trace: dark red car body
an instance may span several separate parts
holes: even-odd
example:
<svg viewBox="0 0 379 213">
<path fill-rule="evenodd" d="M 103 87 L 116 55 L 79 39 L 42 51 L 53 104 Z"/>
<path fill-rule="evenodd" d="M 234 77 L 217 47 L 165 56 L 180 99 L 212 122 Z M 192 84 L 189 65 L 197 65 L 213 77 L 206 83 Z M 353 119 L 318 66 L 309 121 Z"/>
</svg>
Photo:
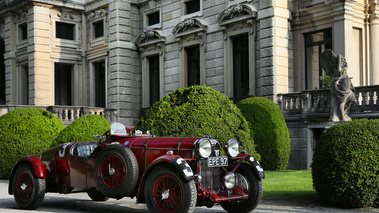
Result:
<svg viewBox="0 0 379 213">
<path fill-rule="evenodd" d="M 228 156 L 227 161 L 228 166 L 219 166 L 217 162 L 212 162 L 218 165 L 210 167 L 208 160 L 199 154 L 199 140 L 209 140 L 212 145 L 212 153 L 210 157 L 215 156 L 214 161 L 226 159 L 219 156 L 220 146 L 217 141 L 208 136 L 202 137 L 181 137 L 177 138 L 165 137 L 157 137 L 150 135 L 126 135 L 108 134 L 103 141 L 87 142 L 76 142 L 63 144 L 45 151 L 40 158 L 33 156 L 27 156 L 23 158 L 14 166 L 10 180 L 9 189 L 9 194 L 14 194 L 17 202 L 22 208 L 29 209 L 38 208 L 37 204 L 27 202 L 43 202 L 33 197 L 38 195 L 32 194 L 25 196 L 28 188 L 28 174 L 32 172 L 31 182 L 36 186 L 36 180 L 43 180 L 45 187 L 45 191 L 39 193 L 53 192 L 58 193 L 95 192 L 99 195 L 104 195 L 95 199 L 89 194 L 93 200 L 105 200 L 109 197 L 119 199 L 123 197 L 136 197 L 138 203 L 147 203 L 150 211 L 157 212 L 179 212 L 183 211 L 192 212 L 195 205 L 212 207 L 214 203 L 221 203 L 225 210 L 232 212 L 235 208 L 248 202 L 254 202 L 254 206 L 250 204 L 245 209 L 249 211 L 253 210 L 261 199 L 262 193 L 262 185 L 261 181 L 264 177 L 264 173 L 259 163 L 254 158 L 247 154 L 241 153 L 234 157 Z M 160 190 L 158 185 L 162 185 L 167 180 L 171 181 L 178 186 L 170 190 L 167 188 Z M 225 177 L 229 174 L 235 176 L 230 183 L 237 182 L 230 188 L 226 188 Z M 168 201 L 175 198 L 180 203 L 168 208 L 166 203 L 161 203 L 160 200 Z M 196 204 L 188 204 L 185 193 L 192 197 L 189 201 Z M 183 194 L 174 195 L 173 193 L 176 189 Z M 245 210 L 237 208 L 239 213 Z M 180 206 L 183 206 L 189 205 L 188 209 Z M 167 174 L 163 170 L 170 170 Z M 21 167 L 27 168 L 22 171 Z M 153 194 L 150 197 L 150 190 Z"/>
</svg>

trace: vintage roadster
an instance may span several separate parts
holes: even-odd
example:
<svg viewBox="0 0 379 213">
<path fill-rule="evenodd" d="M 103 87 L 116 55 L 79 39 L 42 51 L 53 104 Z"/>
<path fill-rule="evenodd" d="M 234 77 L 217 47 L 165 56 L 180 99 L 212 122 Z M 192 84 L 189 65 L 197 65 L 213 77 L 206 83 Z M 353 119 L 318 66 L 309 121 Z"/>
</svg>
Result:
<svg viewBox="0 0 379 213">
<path fill-rule="evenodd" d="M 132 130 L 119 123 L 113 123 L 110 130 L 102 136 L 96 136 L 94 142 L 75 142 L 62 144 L 43 152 L 40 158 L 33 156 L 25 156 L 17 162 L 12 171 L 9 186 L 9 194 L 13 194 L 17 205 L 24 209 L 35 209 L 42 203 L 45 193 L 66 193 L 86 192 L 93 201 L 105 201 L 110 198 L 120 199 L 124 197 L 135 197 L 138 203 L 146 203 L 150 212 L 192 212 L 196 206 L 204 206 L 211 207 L 217 202 L 228 212 L 250 212 L 257 206 L 262 196 L 262 180 L 264 176 L 264 172 L 260 164 L 251 156 L 239 150 L 239 142 L 235 139 L 230 139 L 221 147 L 218 141 L 209 136 L 173 138 L 169 137 L 157 137 L 136 131 L 134 135 L 129 134 Z M 226 156 L 220 156 L 222 148 Z"/>
</svg>

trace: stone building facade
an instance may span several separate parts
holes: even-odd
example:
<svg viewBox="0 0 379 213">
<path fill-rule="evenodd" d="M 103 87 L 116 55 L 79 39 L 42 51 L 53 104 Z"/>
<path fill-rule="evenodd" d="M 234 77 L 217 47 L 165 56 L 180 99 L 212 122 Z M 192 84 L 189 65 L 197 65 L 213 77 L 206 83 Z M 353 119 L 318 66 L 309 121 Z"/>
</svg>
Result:
<svg viewBox="0 0 379 213">
<path fill-rule="evenodd" d="M 379 65 L 379 43 L 377 37 L 379 33 L 379 20 L 377 16 L 377 0 L 188 0 L 2 0 L 0 4 L 0 105 L 67 106 L 79 106 L 102 107 L 116 110 L 116 120 L 127 125 L 135 125 L 143 111 L 165 95 L 178 88 L 199 84 L 215 88 L 235 101 L 251 96 L 266 97 L 278 102 L 277 95 L 321 88 L 320 77 L 325 75 L 319 65 L 319 57 L 322 51 L 329 48 L 345 56 L 349 64 L 349 73 L 357 87 L 379 84 L 379 72 L 375 72 Z M 292 152 L 297 156 L 309 157 L 309 145 L 306 141 L 308 125 L 302 121 L 288 122 L 291 135 Z M 309 163 L 298 165 L 293 157 L 292 168 L 307 168 Z"/>
</svg>

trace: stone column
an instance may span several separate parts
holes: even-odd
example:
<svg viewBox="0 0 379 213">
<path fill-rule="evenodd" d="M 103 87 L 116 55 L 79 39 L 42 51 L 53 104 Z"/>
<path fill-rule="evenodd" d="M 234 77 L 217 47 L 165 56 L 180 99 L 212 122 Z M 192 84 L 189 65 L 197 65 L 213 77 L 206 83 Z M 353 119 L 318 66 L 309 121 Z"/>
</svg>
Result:
<svg viewBox="0 0 379 213">
<path fill-rule="evenodd" d="M 334 2 L 330 4 L 334 11 L 330 14 L 333 18 L 333 51 L 337 54 L 341 54 L 346 58 L 347 62 L 355 60 L 355 53 L 352 52 L 351 47 L 351 43 L 354 42 L 353 33 L 354 4 L 347 2 Z"/>
<path fill-rule="evenodd" d="M 16 58 L 15 54 L 16 40 L 16 27 L 14 21 L 13 15 L 9 12 L 5 18 L 4 25 L 4 35 L 5 51 L 4 55 L 5 73 L 5 83 L 6 103 L 7 105 L 16 104 L 16 91 L 17 93 L 16 86 L 16 61 L 15 63 Z"/>
<path fill-rule="evenodd" d="M 288 27 L 289 12 L 288 9 L 288 2 L 281 0 L 260 0 L 260 9 L 258 13 L 258 18 L 260 29 L 259 28 L 260 72 L 258 72 L 260 83 L 261 96 L 269 98 L 276 101 L 275 94 L 282 93 L 287 93 L 289 88 L 289 60 L 288 55 L 289 39 L 287 35 L 289 34 Z"/>
<path fill-rule="evenodd" d="M 33 22 L 28 22 L 29 36 L 29 41 L 28 50 L 29 60 L 30 92 L 29 103 L 32 105 L 55 105 L 54 94 L 54 67 L 53 67 L 50 59 L 51 49 L 51 25 L 49 16 L 50 12 L 49 8 L 51 6 L 35 3 L 33 7 L 29 9 L 29 14 L 32 18 Z"/>
<path fill-rule="evenodd" d="M 370 28 L 370 41 L 371 61 L 371 71 L 370 76 L 371 80 L 370 85 L 378 85 L 379 83 L 379 38 L 378 40 L 379 34 L 379 19 L 378 15 L 375 14 L 371 17 L 369 26 Z"/>
<path fill-rule="evenodd" d="M 140 115 L 141 103 L 141 72 L 138 66 L 139 62 L 137 49 L 131 38 L 131 25 L 134 24 L 131 18 L 131 5 L 130 1 L 124 0 L 117 0 L 111 2 L 109 6 L 109 43 L 108 47 L 109 51 L 108 88 L 109 107 L 112 108 L 118 109 L 117 115 L 118 117 L 118 121 L 126 125 L 135 125 Z"/>
</svg>

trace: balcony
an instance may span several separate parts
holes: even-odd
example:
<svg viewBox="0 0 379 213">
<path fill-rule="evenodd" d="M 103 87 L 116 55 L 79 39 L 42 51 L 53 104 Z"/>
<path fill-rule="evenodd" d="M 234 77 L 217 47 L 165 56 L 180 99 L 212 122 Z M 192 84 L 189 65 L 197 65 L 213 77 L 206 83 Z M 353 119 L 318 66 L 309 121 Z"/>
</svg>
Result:
<svg viewBox="0 0 379 213">
<path fill-rule="evenodd" d="M 282 94 L 278 94 L 277 98 L 277 102 L 284 115 L 286 121 L 328 121 L 330 113 L 330 89 L 319 89 L 321 90 L 302 91 L 302 92 Z M 351 118 L 379 118 L 379 85 L 375 85 L 373 86 L 369 86 L 355 87 L 355 94 L 358 101 L 356 105 L 350 109 L 348 113 Z"/>
<path fill-rule="evenodd" d="M 1 106 L 0 107 L 0 116 L 12 110 L 20 108 L 35 108 L 44 109 L 50 112 L 58 117 L 63 123 L 66 126 L 73 122 L 76 119 L 82 116 L 90 114 L 100 115 L 104 117 L 109 123 L 115 122 L 116 120 L 116 114 L 117 110 L 115 109 L 111 109 L 99 107 L 90 107 L 68 106 L 42 106 L 20 105 L 3 105 Z"/>
</svg>

